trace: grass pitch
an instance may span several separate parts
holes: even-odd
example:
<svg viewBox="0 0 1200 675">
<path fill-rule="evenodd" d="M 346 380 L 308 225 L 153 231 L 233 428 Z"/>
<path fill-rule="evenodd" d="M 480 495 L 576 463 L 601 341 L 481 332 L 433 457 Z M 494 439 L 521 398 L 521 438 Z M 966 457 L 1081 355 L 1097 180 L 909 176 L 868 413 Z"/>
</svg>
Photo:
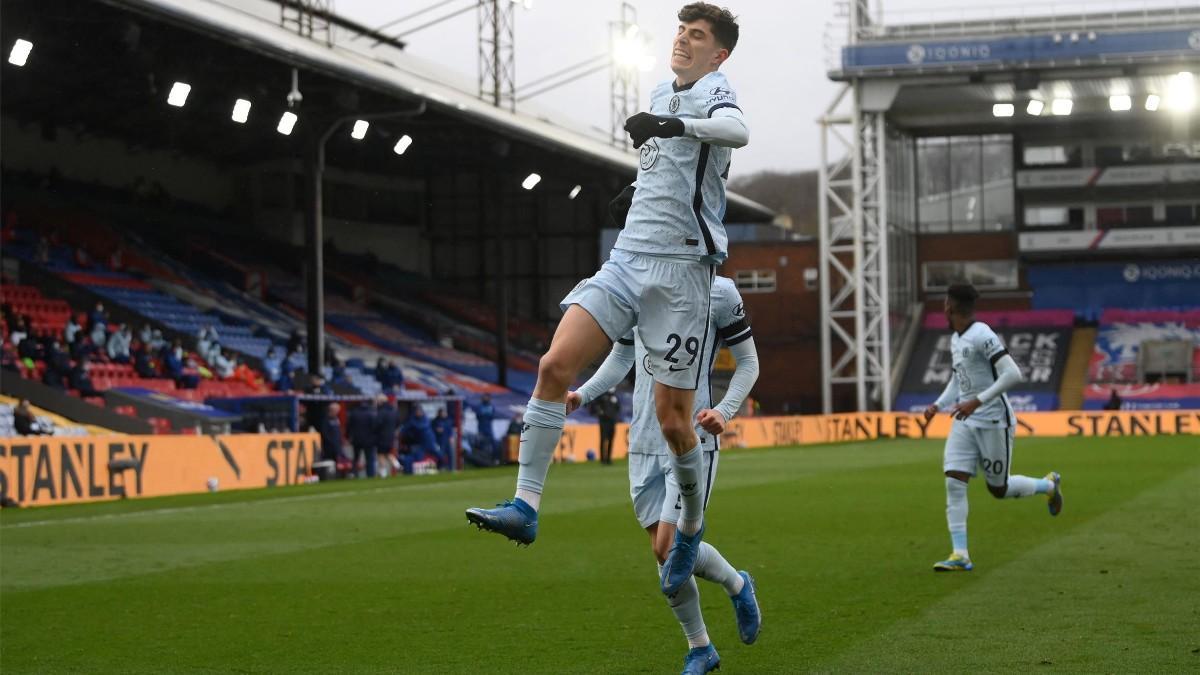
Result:
<svg viewBox="0 0 1200 675">
<path fill-rule="evenodd" d="M 0 515 L 0 668 L 6 673 L 121 672 L 675 673 L 687 646 L 658 589 L 647 538 L 631 516 L 624 464 L 560 466 L 552 468 L 537 542 L 527 550 L 467 527 L 462 509 L 510 496 L 514 472 L 496 469 L 451 477 L 413 478 L 19 511 Z M 708 539 L 736 566 L 755 573 L 764 614 L 764 631 L 754 647 L 739 644 L 729 601 L 718 587 L 700 582 L 706 621 L 727 673 L 862 672 L 1176 672 L 1200 669 L 1200 437 L 1018 440 L 1014 470 L 1038 477 L 1055 468 L 1064 474 L 1065 511 L 1049 518 L 1043 498 L 995 501 L 977 480 L 970 486 L 970 544 L 975 572 L 934 575 L 930 565 L 947 554 L 940 441 L 901 441 L 724 453 L 709 511 Z"/>
</svg>

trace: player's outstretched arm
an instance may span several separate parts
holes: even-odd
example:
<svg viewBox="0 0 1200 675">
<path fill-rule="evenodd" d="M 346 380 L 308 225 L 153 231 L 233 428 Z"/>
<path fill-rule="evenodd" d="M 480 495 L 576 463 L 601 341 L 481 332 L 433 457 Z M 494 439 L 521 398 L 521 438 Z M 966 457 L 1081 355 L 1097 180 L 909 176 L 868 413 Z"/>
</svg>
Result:
<svg viewBox="0 0 1200 675">
<path fill-rule="evenodd" d="M 578 408 L 589 404 L 602 393 L 617 385 L 626 375 L 633 366 L 636 359 L 634 346 L 631 339 L 624 338 L 614 344 L 612 349 L 606 359 L 596 371 L 577 391 L 568 393 L 567 402 L 568 414 Z"/>
<path fill-rule="evenodd" d="M 701 411 L 696 419 L 706 431 L 714 435 L 723 433 L 725 425 L 732 420 L 750 392 L 760 373 L 759 361 L 753 338 L 748 338 L 730 347 L 731 353 L 736 360 L 736 367 L 724 397 L 713 409 Z"/>
</svg>

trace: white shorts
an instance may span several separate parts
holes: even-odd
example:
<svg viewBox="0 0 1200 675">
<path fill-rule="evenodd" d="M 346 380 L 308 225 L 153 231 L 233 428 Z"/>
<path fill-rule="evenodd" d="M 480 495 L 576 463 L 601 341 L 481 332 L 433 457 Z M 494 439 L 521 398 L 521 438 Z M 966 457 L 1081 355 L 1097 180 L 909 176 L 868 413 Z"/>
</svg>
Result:
<svg viewBox="0 0 1200 675">
<path fill-rule="evenodd" d="M 1007 485 L 1011 462 L 1014 431 L 1013 427 L 1001 428 L 971 426 L 960 421 L 955 421 L 945 445 L 944 460 L 944 471 L 956 471 L 975 476 L 977 466 L 982 467 L 985 479 L 989 485 L 998 486 Z"/>
<path fill-rule="evenodd" d="M 681 510 L 681 502 L 678 485 L 672 467 L 670 456 L 666 454 L 653 454 L 631 453 L 628 457 L 630 492 L 636 517 L 641 527 L 646 528 L 659 522 L 674 524 L 678 522 Z M 706 509 L 716 477 L 719 451 L 704 449 L 703 453 L 704 467 L 704 504 Z"/>
<path fill-rule="evenodd" d="M 613 343 L 626 336 L 636 324 L 647 354 L 643 368 L 651 373 L 656 381 L 680 389 L 696 390 L 703 375 L 704 355 L 711 349 L 716 336 L 710 333 L 711 288 L 714 270 L 711 265 L 613 249 L 609 258 L 595 275 L 580 282 L 559 304 L 564 311 L 572 304 L 578 304 L 592 316 Z"/>
</svg>

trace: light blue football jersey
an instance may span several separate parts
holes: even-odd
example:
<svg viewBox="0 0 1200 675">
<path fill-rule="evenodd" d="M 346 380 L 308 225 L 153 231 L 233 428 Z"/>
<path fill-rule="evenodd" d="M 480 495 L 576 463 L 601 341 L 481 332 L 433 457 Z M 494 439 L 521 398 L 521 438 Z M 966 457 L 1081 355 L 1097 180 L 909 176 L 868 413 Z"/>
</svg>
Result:
<svg viewBox="0 0 1200 675">
<path fill-rule="evenodd" d="M 695 394 L 693 418 L 702 410 L 713 407 L 717 402 L 712 400 L 711 375 L 717 352 L 722 345 L 731 346 L 752 338 L 751 328 L 745 316 L 742 299 L 733 281 L 726 277 L 716 276 L 712 285 L 709 329 L 717 338 L 707 352 L 696 357 L 704 360 L 702 376 Z M 645 366 L 647 352 L 635 328 L 621 341 L 626 345 L 632 339 L 635 349 L 635 385 L 633 403 L 633 415 L 629 430 L 629 448 L 631 453 L 652 454 L 668 454 L 668 449 L 659 425 L 655 408 L 653 375 Z M 716 449 L 712 439 L 697 424 L 696 431 L 705 441 L 706 449 Z M 684 347 L 680 349 L 678 356 L 685 360 L 689 357 Z"/>
<path fill-rule="evenodd" d="M 615 248 L 643 254 L 683 256 L 709 264 L 719 264 L 727 258 L 727 237 L 723 224 L 726 208 L 726 184 L 733 149 L 700 142 L 694 138 L 678 137 L 674 138 L 650 138 L 640 149 L 636 188 L 624 227 L 615 244 Z M 677 88 L 672 80 L 658 85 L 652 93 L 649 113 L 664 117 L 703 119 L 724 108 L 737 108 L 735 91 L 721 72 L 711 72 L 690 85 Z"/>
<path fill-rule="evenodd" d="M 1002 340 L 987 324 L 976 320 L 961 335 L 956 332 L 951 336 L 951 346 L 953 369 L 959 388 L 958 403 L 975 398 L 997 380 L 996 362 L 1008 353 Z M 963 422 L 970 426 L 995 427 L 1010 427 L 1016 424 L 1016 416 L 1006 394 L 1001 395 L 982 405 Z"/>
</svg>

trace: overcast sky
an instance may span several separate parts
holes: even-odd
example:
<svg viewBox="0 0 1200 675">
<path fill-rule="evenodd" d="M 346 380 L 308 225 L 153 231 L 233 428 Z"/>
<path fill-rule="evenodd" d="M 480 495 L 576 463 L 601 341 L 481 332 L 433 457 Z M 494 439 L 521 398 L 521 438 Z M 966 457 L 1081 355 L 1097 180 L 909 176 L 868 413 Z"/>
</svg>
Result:
<svg viewBox="0 0 1200 675">
<path fill-rule="evenodd" d="M 732 0 L 725 4 L 739 17 L 740 41 L 731 58 L 722 68 L 732 82 L 751 128 L 751 144 L 735 153 L 732 172 L 735 176 L 766 169 L 791 170 L 813 169 L 818 165 L 818 129 L 815 122 L 837 92 L 837 85 L 826 78 L 828 55 L 837 51 L 826 47 L 827 26 L 841 25 L 834 38 L 841 41 L 845 22 L 834 17 L 837 0 Z M 619 0 L 535 0 L 532 10 L 517 9 L 516 37 L 516 77 L 518 93 L 522 84 L 608 50 L 609 22 L 619 18 Z M 477 18 L 473 10 L 436 26 L 405 36 L 409 52 L 475 78 L 477 70 Z M 609 129 L 609 82 L 606 70 L 532 99 L 582 128 Z M 1049 3 L 988 0 L 986 9 L 950 7 L 948 0 L 886 0 L 885 24 L 935 20 L 944 21 L 979 17 L 981 12 L 999 16 L 1047 13 Z M 686 0 L 633 0 L 641 27 L 649 34 L 656 65 L 641 77 L 642 110 L 647 106 L 648 93 L 656 83 L 673 77 L 668 66 L 670 47 L 678 22 L 675 15 Z M 336 12 L 373 27 L 433 4 L 435 0 L 417 0 L 403 3 L 374 0 L 336 0 Z M 1059 13 L 1170 4 L 1187 0 L 1093 0 L 1076 3 L 1056 1 L 1053 8 Z M 386 31 L 390 34 L 440 15 L 435 12 Z M 469 5 L 469 0 L 460 0 L 446 6 L 450 10 Z"/>
</svg>

